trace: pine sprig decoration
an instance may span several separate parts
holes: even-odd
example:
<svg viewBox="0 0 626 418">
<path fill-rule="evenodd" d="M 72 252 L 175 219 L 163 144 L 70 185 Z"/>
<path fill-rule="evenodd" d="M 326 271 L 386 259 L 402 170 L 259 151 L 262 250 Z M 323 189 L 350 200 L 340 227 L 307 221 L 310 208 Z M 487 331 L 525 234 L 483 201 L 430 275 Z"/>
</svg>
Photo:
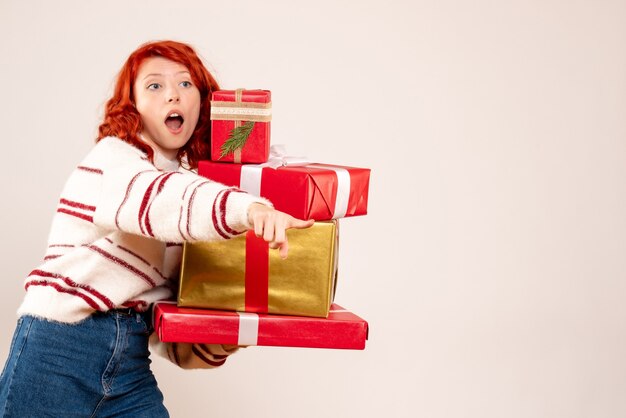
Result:
<svg viewBox="0 0 626 418">
<path fill-rule="evenodd" d="M 220 159 L 225 156 L 244 146 L 247 140 L 250 135 L 255 123 L 256 122 L 251 121 L 247 121 L 241 126 L 233 129 L 230 133 L 228 138 L 221 147 Z"/>
</svg>

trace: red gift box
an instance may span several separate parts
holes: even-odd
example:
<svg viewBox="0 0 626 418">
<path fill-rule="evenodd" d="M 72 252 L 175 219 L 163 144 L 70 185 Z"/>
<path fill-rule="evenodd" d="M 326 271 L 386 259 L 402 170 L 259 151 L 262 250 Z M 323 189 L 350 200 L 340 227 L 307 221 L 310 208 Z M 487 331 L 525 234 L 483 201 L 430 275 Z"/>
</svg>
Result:
<svg viewBox="0 0 626 418">
<path fill-rule="evenodd" d="M 249 313 L 177 307 L 175 303 L 159 302 L 154 305 L 154 328 L 160 340 L 164 342 L 178 342 L 216 344 L 274 346 L 349 349 L 364 350 L 368 334 L 368 325 L 366 321 L 336 304 L 331 305 L 331 312 L 328 318 L 318 318 Z"/>
<path fill-rule="evenodd" d="M 267 90 L 220 90 L 212 93 L 211 108 L 211 160 L 224 162 L 247 163 L 262 163 L 268 161 L 270 142 L 271 98 L 271 92 Z M 249 134 L 242 147 L 223 155 L 223 146 L 228 141 L 235 129 L 248 127 Z M 243 133 L 244 139 L 247 134 Z"/>
<path fill-rule="evenodd" d="M 199 174 L 215 181 L 231 186 L 236 186 L 254 195 L 264 197 L 270 200 L 276 209 L 300 219 L 326 220 L 367 214 L 367 209 L 370 169 L 334 165 L 310 164 L 303 166 L 264 167 L 256 165 L 226 164 L 200 160 L 198 170 Z"/>
</svg>

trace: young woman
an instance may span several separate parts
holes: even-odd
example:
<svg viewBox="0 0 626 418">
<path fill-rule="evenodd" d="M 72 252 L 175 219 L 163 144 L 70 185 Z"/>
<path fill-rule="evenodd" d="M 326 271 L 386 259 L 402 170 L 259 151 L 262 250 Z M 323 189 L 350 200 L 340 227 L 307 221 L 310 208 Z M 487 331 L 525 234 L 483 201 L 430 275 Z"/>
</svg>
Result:
<svg viewBox="0 0 626 418">
<path fill-rule="evenodd" d="M 147 310 L 153 302 L 172 297 L 181 254 L 181 243 L 187 241 L 227 239 L 252 228 L 285 258 L 288 250 L 285 229 L 311 227 L 312 221 L 299 220 L 273 209 L 268 201 L 202 178 L 193 172 L 199 160 L 208 154 L 210 95 L 218 86 L 192 48 L 182 43 L 163 41 L 144 45 L 131 54 L 119 74 L 113 96 L 107 103 L 96 146 L 72 173 L 62 193 L 49 237 L 49 245 L 42 264 L 30 273 L 25 282 L 26 294 L 18 311 L 19 317 L 8 358 L 0 379 L 0 417 L 168 417 L 162 395 L 150 370 L 148 345 L 150 320 Z M 161 344 L 153 337 L 156 350 L 184 368 L 209 368 L 221 365 L 237 347 L 197 344 Z"/>
</svg>

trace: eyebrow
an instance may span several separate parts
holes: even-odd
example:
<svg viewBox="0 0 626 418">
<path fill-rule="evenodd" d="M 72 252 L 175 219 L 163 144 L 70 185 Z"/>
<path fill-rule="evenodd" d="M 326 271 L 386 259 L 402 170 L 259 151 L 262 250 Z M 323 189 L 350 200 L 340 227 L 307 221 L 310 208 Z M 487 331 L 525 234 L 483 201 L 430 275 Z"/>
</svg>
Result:
<svg viewBox="0 0 626 418">
<path fill-rule="evenodd" d="M 163 76 L 163 74 L 159 73 L 151 73 L 147 75 L 142 79 L 144 80 L 150 77 L 157 76 Z M 175 75 L 184 74 L 189 74 L 190 76 L 190 72 L 188 71 L 180 71 L 176 73 L 175 74 Z"/>
</svg>

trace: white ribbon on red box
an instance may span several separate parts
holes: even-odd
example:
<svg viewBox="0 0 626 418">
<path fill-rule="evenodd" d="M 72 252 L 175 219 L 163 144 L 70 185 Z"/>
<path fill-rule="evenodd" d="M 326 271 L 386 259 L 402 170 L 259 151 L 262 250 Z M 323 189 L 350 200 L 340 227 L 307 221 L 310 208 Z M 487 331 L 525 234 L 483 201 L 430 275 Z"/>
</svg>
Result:
<svg viewBox="0 0 626 418">
<path fill-rule="evenodd" d="M 242 166 L 240 177 L 240 189 L 256 196 L 260 196 L 262 173 L 263 168 L 268 167 L 275 169 L 279 167 L 292 166 L 303 166 L 308 168 L 325 169 L 335 171 L 338 180 L 337 187 L 337 191 L 332 219 L 336 219 L 344 217 L 347 212 L 350 192 L 350 176 L 348 170 L 338 167 L 319 164 L 313 165 L 304 157 L 295 157 L 287 156 L 284 145 L 272 145 L 270 149 L 270 157 L 268 162 L 259 165 L 247 164 Z"/>
<path fill-rule="evenodd" d="M 332 219 L 336 219 L 344 217 L 347 212 L 350 192 L 350 176 L 347 169 L 331 166 L 318 164 L 319 165 L 308 165 L 305 167 L 311 168 L 326 169 L 335 171 L 338 180 L 336 197 L 335 202 L 335 206 Z"/>
<path fill-rule="evenodd" d="M 257 345 L 258 341 L 259 315 L 254 313 L 238 312 L 237 313 L 239 316 L 238 339 L 238 345 L 243 346 Z"/>
</svg>

